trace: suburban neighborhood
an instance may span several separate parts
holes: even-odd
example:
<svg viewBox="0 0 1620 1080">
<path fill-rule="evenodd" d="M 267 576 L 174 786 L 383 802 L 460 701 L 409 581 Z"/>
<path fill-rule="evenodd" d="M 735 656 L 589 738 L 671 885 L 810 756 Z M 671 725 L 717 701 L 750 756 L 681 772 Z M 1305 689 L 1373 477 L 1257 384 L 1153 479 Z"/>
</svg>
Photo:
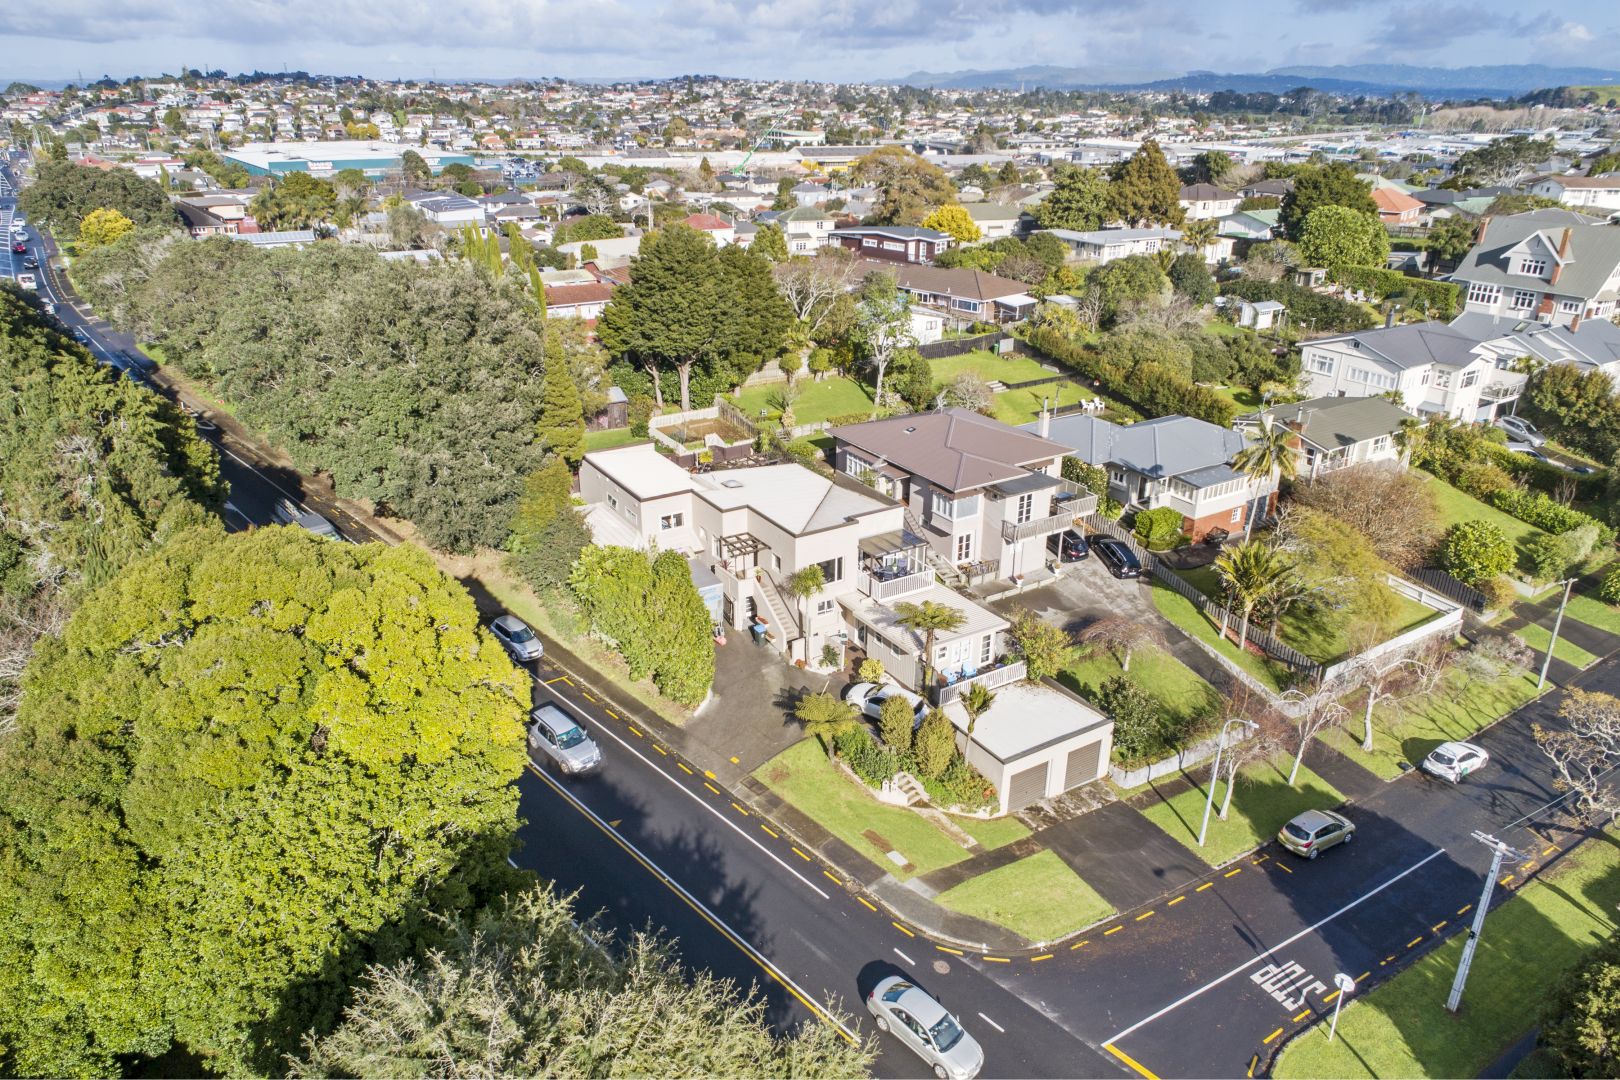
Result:
<svg viewBox="0 0 1620 1080">
<path fill-rule="evenodd" d="M 496 74 L 536 27 L 510 12 L 407 78 L 344 28 L 327 45 L 367 74 L 178 68 L 127 25 L 129 72 L 15 79 L 0 92 L 0 791 L 0 1075 L 484 1075 L 1352 1077 L 1613 1076 L 1620 1067 L 1620 847 L 1620 75 L 1585 43 L 1620 35 L 1612 14 L 1580 3 L 1532 47 L 1492 21 L 1417 52 L 1369 6 L 1240 4 L 1274 70 L 1234 53 L 1204 12 L 1159 31 L 1209 62 L 1141 61 L 983 70 L 954 46 L 906 78 L 835 77 L 877 57 L 898 72 L 923 53 L 829 11 L 815 48 L 739 26 L 712 76 L 681 52 L 707 22 L 625 2 L 643 24 L 622 43 L 533 46 L 564 75 Z M 1308 64 L 1276 20 L 1361 42 L 1330 65 Z M 1071 34 L 1078 13 L 1006 11 L 1006 26 Z M 987 57 L 1042 65 L 975 27 L 961 31 Z M 315 32 L 243 19 L 300 57 Z M 35 38 L 88 51 L 106 44 L 65 24 Z"/>
</svg>

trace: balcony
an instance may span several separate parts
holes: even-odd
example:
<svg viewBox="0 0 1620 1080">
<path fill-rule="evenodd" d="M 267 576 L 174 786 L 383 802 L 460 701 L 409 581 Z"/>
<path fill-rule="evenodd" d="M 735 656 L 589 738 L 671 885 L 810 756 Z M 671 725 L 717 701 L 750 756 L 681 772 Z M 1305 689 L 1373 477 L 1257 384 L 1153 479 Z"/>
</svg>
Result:
<svg viewBox="0 0 1620 1080">
<path fill-rule="evenodd" d="M 980 684 L 989 689 L 995 689 L 1024 679 L 1028 673 L 1025 661 L 1018 660 L 1013 662 L 1000 664 L 980 670 L 972 676 L 958 678 L 948 683 L 931 687 L 930 693 L 935 705 L 942 707 L 960 697 L 974 684 Z"/>
<path fill-rule="evenodd" d="M 1001 523 L 1001 538 L 1004 543 L 1015 543 L 1034 538 L 1046 536 L 1071 526 L 1076 515 L 1072 511 L 1034 519 L 1021 523 L 1016 523 L 1005 521 Z"/>
<path fill-rule="evenodd" d="M 932 570 L 924 567 L 900 573 L 879 569 L 861 572 L 859 587 L 861 592 L 880 604 L 884 604 L 926 588 L 933 584 L 934 576 Z"/>
</svg>

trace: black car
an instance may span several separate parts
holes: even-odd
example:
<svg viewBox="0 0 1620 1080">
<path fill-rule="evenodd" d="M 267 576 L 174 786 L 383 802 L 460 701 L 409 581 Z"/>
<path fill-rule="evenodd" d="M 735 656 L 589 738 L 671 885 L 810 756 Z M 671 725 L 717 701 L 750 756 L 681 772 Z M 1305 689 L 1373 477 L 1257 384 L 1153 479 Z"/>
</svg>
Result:
<svg viewBox="0 0 1620 1080">
<path fill-rule="evenodd" d="M 1093 535 L 1090 540 L 1091 547 L 1116 578 L 1123 579 L 1140 577 L 1142 570 L 1140 562 L 1132 549 L 1124 542 L 1107 536 Z"/>
<path fill-rule="evenodd" d="M 1084 536 L 1076 529 L 1067 529 L 1048 537 L 1047 548 L 1051 554 L 1058 556 L 1060 562 L 1071 562 L 1086 559 L 1089 554 L 1089 546 Z"/>
</svg>

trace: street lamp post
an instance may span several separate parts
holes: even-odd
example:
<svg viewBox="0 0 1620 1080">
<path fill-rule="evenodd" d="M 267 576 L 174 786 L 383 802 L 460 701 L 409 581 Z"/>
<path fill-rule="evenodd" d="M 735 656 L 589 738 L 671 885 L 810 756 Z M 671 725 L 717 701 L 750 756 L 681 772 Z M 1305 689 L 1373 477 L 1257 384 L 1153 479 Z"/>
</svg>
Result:
<svg viewBox="0 0 1620 1080">
<path fill-rule="evenodd" d="M 1461 997 L 1492 895 L 1504 858 L 1509 855 L 1526 857 L 1507 844 L 1486 833 L 1475 831 L 1472 835 L 1476 840 L 1490 847 L 1494 853 L 1490 869 L 1486 876 L 1483 891 L 1460 960 L 1456 975 L 1446 1003 L 1447 1010 L 1456 1013 L 1460 1005 Z"/>
<path fill-rule="evenodd" d="M 1258 726 L 1254 722 L 1240 718 L 1231 718 L 1223 726 L 1220 733 L 1209 786 L 1198 841 L 1200 847 L 1204 846 L 1206 837 L 1208 824 L 1212 808 L 1214 791 L 1218 776 L 1227 730 L 1234 724 L 1239 724 L 1255 730 Z"/>
<path fill-rule="evenodd" d="M 1554 650 L 1557 642 L 1562 620 L 1575 578 L 1572 577 L 1564 580 L 1564 591 L 1551 634 L 1551 638 L 1538 680 L 1537 688 L 1538 692 L 1544 687 Z"/>
</svg>

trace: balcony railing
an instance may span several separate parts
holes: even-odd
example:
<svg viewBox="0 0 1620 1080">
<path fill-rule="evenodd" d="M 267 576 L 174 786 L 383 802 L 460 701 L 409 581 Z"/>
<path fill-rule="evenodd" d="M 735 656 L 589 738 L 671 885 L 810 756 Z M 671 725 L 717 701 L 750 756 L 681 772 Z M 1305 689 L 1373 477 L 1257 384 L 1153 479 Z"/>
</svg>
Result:
<svg viewBox="0 0 1620 1080">
<path fill-rule="evenodd" d="M 886 603 L 891 600 L 925 589 L 933 583 L 934 577 L 932 570 L 925 568 L 910 573 L 885 579 L 868 572 L 862 572 L 860 576 L 860 590 L 878 603 Z"/>
<path fill-rule="evenodd" d="M 1027 672 L 1026 661 L 1018 660 L 1013 662 L 982 669 L 973 676 L 961 678 L 947 684 L 934 686 L 930 692 L 936 705 L 941 707 L 963 695 L 969 687 L 977 683 L 989 689 L 995 689 L 1025 679 Z"/>
<path fill-rule="evenodd" d="M 1021 523 L 1006 521 L 1001 522 L 1001 536 L 1004 543 L 1015 543 L 1034 538 L 1049 535 L 1071 526 L 1077 515 L 1071 511 L 1034 519 Z"/>
</svg>

